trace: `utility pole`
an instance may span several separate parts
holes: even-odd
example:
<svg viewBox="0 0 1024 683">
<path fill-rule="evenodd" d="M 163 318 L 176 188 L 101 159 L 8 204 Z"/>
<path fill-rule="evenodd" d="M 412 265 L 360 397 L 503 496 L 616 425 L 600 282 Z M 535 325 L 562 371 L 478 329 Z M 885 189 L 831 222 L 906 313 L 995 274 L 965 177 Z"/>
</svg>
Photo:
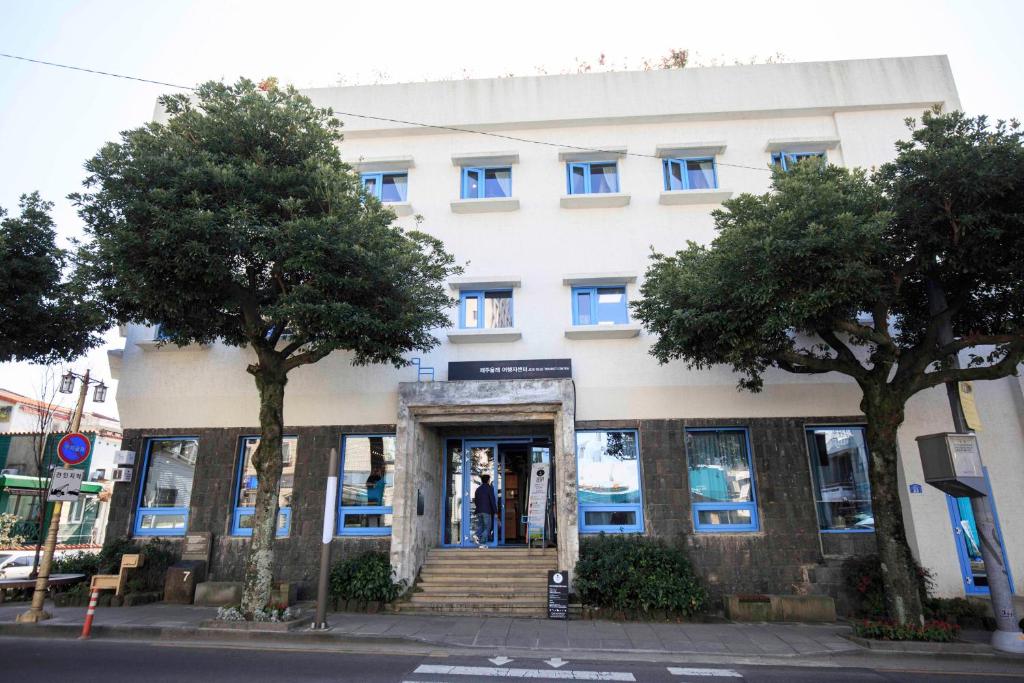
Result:
<svg viewBox="0 0 1024 683">
<path fill-rule="evenodd" d="M 42 558 L 36 580 L 31 606 L 29 610 L 17 616 L 16 621 L 20 623 L 34 623 L 52 618 L 50 614 L 44 610 L 44 606 L 57 538 L 63 505 L 62 501 L 54 501 L 50 521 L 44 546 Z M 89 376 L 89 369 L 85 371 L 77 404 L 70 428 L 70 433 L 75 433 L 79 431 L 90 381 Z M 62 466 L 67 469 L 71 467 L 66 463 Z"/>
<path fill-rule="evenodd" d="M 971 504 L 981 553 L 984 564 L 996 628 L 991 640 L 992 647 L 1003 652 L 1024 653 L 1024 635 L 1020 630 L 1014 608 L 1012 590 L 993 516 L 990 498 L 986 497 L 971 497 Z M 971 432 L 966 420 L 961 401 L 958 382 L 947 382 L 946 387 L 955 431 L 964 435 Z M 945 295 L 938 283 L 930 279 L 927 284 L 932 316 L 947 310 Z M 938 343 L 941 347 L 954 342 L 954 337 L 951 322 L 948 318 L 939 328 Z M 959 370 L 960 366 L 958 355 L 954 354 L 947 359 L 950 366 Z"/>
</svg>

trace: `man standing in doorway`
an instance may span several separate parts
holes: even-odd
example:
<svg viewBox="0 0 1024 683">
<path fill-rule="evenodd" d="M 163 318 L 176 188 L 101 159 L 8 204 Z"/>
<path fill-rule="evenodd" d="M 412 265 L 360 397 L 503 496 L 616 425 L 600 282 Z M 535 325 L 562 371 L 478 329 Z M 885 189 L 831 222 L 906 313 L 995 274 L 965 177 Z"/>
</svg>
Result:
<svg viewBox="0 0 1024 683">
<path fill-rule="evenodd" d="M 496 496 L 488 474 L 482 474 L 481 483 L 475 491 L 473 500 L 475 509 L 477 524 L 477 541 L 480 548 L 486 548 L 491 536 L 494 515 L 498 514 Z"/>
</svg>

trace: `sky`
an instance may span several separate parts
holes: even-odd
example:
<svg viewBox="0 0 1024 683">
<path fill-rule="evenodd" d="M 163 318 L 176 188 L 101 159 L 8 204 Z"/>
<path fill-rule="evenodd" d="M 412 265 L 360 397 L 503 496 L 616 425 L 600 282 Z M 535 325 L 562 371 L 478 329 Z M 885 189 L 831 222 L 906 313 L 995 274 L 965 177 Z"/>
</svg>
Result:
<svg viewBox="0 0 1024 683">
<path fill-rule="evenodd" d="M 779 53 L 791 62 L 940 54 L 949 56 L 963 107 L 968 113 L 1006 119 L 1024 115 L 1024 40 L 1024 2 L 1017 0 L 901 0 L 842 2 L 805 1 L 627 2 L 501 2 L 482 12 L 475 3 L 390 0 L 384 3 L 241 0 L 0 1 L 0 52 L 182 85 L 211 80 L 274 76 L 300 87 L 478 77 L 574 72 L 578 61 L 596 63 L 602 53 L 611 64 L 636 67 L 675 48 L 689 49 L 692 60 L 708 64 L 759 61 Z M 66 196 L 82 186 L 84 161 L 121 132 L 151 119 L 157 97 L 171 88 L 0 58 L 0 207 L 16 213 L 19 195 L 36 190 L 55 205 L 53 214 L 63 241 L 82 235 L 81 223 Z M 0 386 L 31 396 L 38 391 L 40 368 L 26 364 L 0 364 Z M 105 345 L 70 366 L 109 380 L 106 350 L 124 344 L 112 329 Z M 110 400 L 87 408 L 116 416 L 116 404 Z M 393 112 L 397 118 L 414 118 L 415 112 Z"/>
</svg>

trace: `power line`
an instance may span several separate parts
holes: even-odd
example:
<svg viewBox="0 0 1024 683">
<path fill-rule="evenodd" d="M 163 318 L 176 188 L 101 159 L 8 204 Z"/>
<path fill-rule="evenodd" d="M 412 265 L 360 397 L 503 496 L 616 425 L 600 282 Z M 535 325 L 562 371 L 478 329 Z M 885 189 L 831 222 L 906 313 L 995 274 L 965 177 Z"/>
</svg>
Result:
<svg viewBox="0 0 1024 683">
<path fill-rule="evenodd" d="M 445 131 L 488 136 L 523 143 L 617 156 L 628 156 L 657 159 L 663 158 L 656 155 L 611 150 L 538 140 L 485 131 L 454 127 L 386 117 L 334 110 L 339 115 Z M 138 77 L 35 59 L 0 52 L 0 57 L 93 74 L 176 88 L 184 90 L 197 91 L 195 87 L 187 86 Z M 743 169 L 770 172 L 769 168 L 718 162 L 716 165 Z"/>
</svg>

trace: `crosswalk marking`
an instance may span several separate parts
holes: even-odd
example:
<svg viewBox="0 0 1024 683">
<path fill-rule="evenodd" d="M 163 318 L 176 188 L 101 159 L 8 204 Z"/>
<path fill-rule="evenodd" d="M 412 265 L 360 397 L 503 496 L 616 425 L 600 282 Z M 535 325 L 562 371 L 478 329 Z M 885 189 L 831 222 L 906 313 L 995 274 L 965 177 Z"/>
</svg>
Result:
<svg viewBox="0 0 1024 683">
<path fill-rule="evenodd" d="M 743 678 L 742 674 L 734 670 L 728 669 L 694 668 L 667 667 L 670 674 L 677 676 L 704 677 L 722 677 Z"/>
<path fill-rule="evenodd" d="M 577 670 L 551 670 L 466 666 L 436 665 L 423 664 L 417 667 L 414 674 L 429 674 L 449 676 L 481 676 L 511 678 L 601 681 L 635 682 L 636 680 L 632 673 L 626 672 L 593 671 Z"/>
</svg>

